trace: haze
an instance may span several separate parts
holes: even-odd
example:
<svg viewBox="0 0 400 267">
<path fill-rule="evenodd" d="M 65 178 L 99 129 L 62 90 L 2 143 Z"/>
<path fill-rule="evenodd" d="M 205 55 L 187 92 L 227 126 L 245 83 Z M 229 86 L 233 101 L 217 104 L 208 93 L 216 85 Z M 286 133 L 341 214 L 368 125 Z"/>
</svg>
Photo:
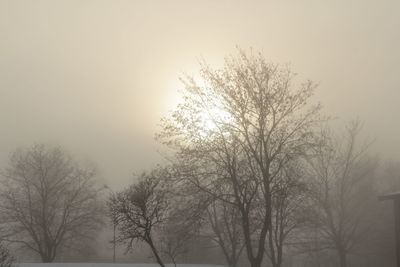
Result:
<svg viewBox="0 0 400 267">
<path fill-rule="evenodd" d="M 35 142 L 59 144 L 80 157 L 89 159 L 97 164 L 105 180 L 115 188 L 127 185 L 131 181 L 133 172 L 139 172 L 161 161 L 160 148 L 154 138 L 160 118 L 175 106 L 178 100 L 179 76 L 182 72 L 196 73 L 198 60 L 203 58 L 212 65 L 218 66 L 225 56 L 236 51 L 236 46 L 246 49 L 253 48 L 275 63 L 290 63 L 293 70 L 299 74 L 299 78 L 308 78 L 319 83 L 315 99 L 323 104 L 325 113 L 344 119 L 358 117 L 365 122 L 366 131 L 377 139 L 374 148 L 382 157 L 400 159 L 400 129 L 398 122 L 400 91 L 400 36 L 399 1 L 226 1 L 221 0 L 185 1 L 22 1 L 0 1 L 0 167 L 5 166 L 10 153 L 18 147 L 30 145 Z"/>
</svg>

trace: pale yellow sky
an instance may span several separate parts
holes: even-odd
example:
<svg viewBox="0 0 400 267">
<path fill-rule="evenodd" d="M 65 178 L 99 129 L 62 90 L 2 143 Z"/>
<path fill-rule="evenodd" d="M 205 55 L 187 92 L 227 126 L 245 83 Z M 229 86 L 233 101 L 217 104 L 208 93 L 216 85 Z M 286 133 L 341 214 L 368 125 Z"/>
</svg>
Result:
<svg viewBox="0 0 400 267">
<path fill-rule="evenodd" d="M 246 49 L 250 47 L 260 51 L 270 60 L 277 63 L 289 63 L 301 78 L 309 78 L 320 83 L 315 98 L 324 105 L 326 113 L 343 118 L 361 117 L 370 135 L 377 137 L 376 146 L 383 156 L 400 158 L 400 127 L 398 122 L 400 91 L 400 0 L 371 1 L 361 0 L 323 1 L 319 0 L 289 1 L 180 0 L 140 1 L 38 0 L 34 1 L 0 0 L 0 166 L 4 166 L 8 154 L 17 147 L 37 142 L 58 143 L 78 155 L 90 158 L 97 163 L 107 179 L 117 185 L 126 185 L 131 179 L 130 173 L 148 168 L 160 160 L 153 138 L 160 118 L 175 104 L 178 76 L 182 71 L 195 72 L 198 60 L 202 57 L 212 64 L 219 65 L 226 54 L 234 53 L 237 45 Z"/>
</svg>

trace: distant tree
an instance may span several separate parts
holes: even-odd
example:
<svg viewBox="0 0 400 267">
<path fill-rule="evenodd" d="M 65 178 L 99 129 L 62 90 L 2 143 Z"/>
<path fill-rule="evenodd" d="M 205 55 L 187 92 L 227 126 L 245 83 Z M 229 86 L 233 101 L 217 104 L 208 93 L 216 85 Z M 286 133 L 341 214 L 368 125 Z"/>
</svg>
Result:
<svg viewBox="0 0 400 267">
<path fill-rule="evenodd" d="M 319 106 L 313 106 L 308 103 L 315 87 L 313 83 L 308 81 L 297 86 L 293 83 L 294 74 L 287 68 L 268 63 L 260 54 L 254 55 L 240 51 L 239 56 L 227 58 L 223 69 L 213 69 L 203 63 L 200 73 L 201 81 L 189 76 L 182 78 L 185 88 L 183 95 L 183 102 L 170 117 L 162 121 L 163 130 L 158 137 L 176 151 L 176 160 L 185 166 L 181 175 L 183 181 L 196 187 L 210 196 L 234 205 L 239 212 L 241 232 L 243 236 L 247 258 L 251 267 L 260 267 L 263 262 L 267 242 L 267 233 L 271 230 L 272 220 L 272 186 L 282 168 L 302 154 L 309 147 L 315 123 L 319 120 Z"/>
<path fill-rule="evenodd" d="M 175 267 L 177 266 L 177 259 L 188 252 L 187 241 L 192 239 L 192 236 L 188 235 L 188 231 L 180 231 L 179 226 L 171 224 L 164 228 L 164 233 L 160 239 L 160 243 L 161 248 L 160 250 L 162 254 L 169 258 Z"/>
<path fill-rule="evenodd" d="M 368 239 L 364 238 L 362 243 L 357 247 L 357 254 L 362 256 L 362 258 L 366 261 L 362 264 L 367 267 L 380 266 L 394 266 L 396 265 L 394 233 L 393 205 L 385 201 L 376 201 L 375 206 L 373 202 L 369 204 L 369 214 L 372 218 L 374 223 L 368 233 Z M 382 163 L 375 176 L 375 183 L 377 187 L 377 192 L 374 194 L 381 196 L 388 193 L 398 192 L 400 189 L 400 162 L 390 160 Z"/>
<path fill-rule="evenodd" d="M 355 252 L 357 248 L 370 234 L 372 223 L 371 216 L 377 201 L 373 180 L 377 163 L 375 159 L 369 156 L 368 152 L 369 142 L 359 142 L 361 127 L 361 123 L 355 120 L 347 125 L 343 134 L 339 135 L 329 130 L 322 130 L 319 146 L 315 146 L 314 153 L 309 161 L 311 182 L 310 186 L 311 198 L 314 209 L 312 220 L 312 225 L 318 232 L 318 246 L 313 249 L 333 249 L 338 254 L 340 267 L 346 267 L 348 263 L 348 255 Z"/>
<path fill-rule="evenodd" d="M 179 171 L 177 166 L 172 166 L 168 169 L 172 173 L 165 182 L 168 184 L 168 196 L 170 207 L 167 219 L 161 228 L 159 232 L 160 237 L 159 241 L 162 253 L 176 265 L 177 261 L 188 255 L 191 251 L 195 242 L 198 247 L 201 236 L 201 232 L 202 228 L 205 223 L 204 212 L 207 208 L 210 202 L 208 196 L 196 189 L 190 188 L 180 183 L 179 179 L 176 179 Z M 199 253 L 197 248 L 194 252 Z"/>
<path fill-rule="evenodd" d="M 135 241 L 143 241 L 149 246 L 157 262 L 160 266 L 165 267 L 158 248 L 156 246 L 155 238 L 157 238 L 157 228 L 160 228 L 167 221 L 168 215 L 169 203 L 167 195 L 167 191 L 162 182 L 165 172 L 161 169 L 156 169 L 149 173 L 145 173 L 141 174 L 137 183 L 120 192 L 113 194 L 108 202 L 109 212 L 112 219 L 117 224 L 118 232 L 118 241 L 126 244 L 127 250 L 131 250 Z"/>
<path fill-rule="evenodd" d="M 199 226 L 195 221 L 193 224 L 185 223 L 183 221 L 186 215 L 177 213 L 171 214 L 166 222 L 162 227 L 159 234 L 160 251 L 164 255 L 176 266 L 179 258 L 189 252 L 189 242 L 194 241 L 197 236 Z"/>
<path fill-rule="evenodd" d="M 9 166 L 2 174 L 0 193 L 0 215 L 3 225 L 1 233 L 4 239 L 21 244 L 40 255 L 43 262 L 52 262 L 55 258 L 60 247 L 65 246 L 77 246 L 79 240 L 92 237 L 102 222 L 102 206 L 99 198 L 101 191 L 96 185 L 94 169 L 82 167 L 77 163 L 61 148 L 42 145 L 36 145 L 27 149 L 18 150 L 11 156 Z"/>
<path fill-rule="evenodd" d="M 174 204 L 170 205 L 176 210 L 170 216 L 173 222 L 173 228 L 180 229 L 181 233 L 177 233 L 186 237 L 186 241 L 182 244 L 185 248 L 193 241 L 202 239 L 209 242 L 205 247 L 214 248 L 214 243 L 222 253 L 228 265 L 233 267 L 237 265 L 239 259 L 244 249 L 243 235 L 241 231 L 240 214 L 236 206 L 226 201 L 222 201 L 209 195 L 191 184 L 184 183 L 178 178 L 181 172 L 186 173 L 186 171 L 179 168 L 185 168 L 185 166 L 175 165 L 175 179 L 171 181 L 175 189 L 174 192 L 175 199 Z M 170 230 L 167 232 L 174 234 Z M 208 169 L 205 165 L 204 169 Z"/>
<path fill-rule="evenodd" d="M 243 240 L 243 236 L 240 223 L 240 214 L 235 205 L 216 199 L 210 204 L 206 210 L 206 219 L 211 231 L 207 236 L 213 240 L 220 248 L 226 260 L 227 266 L 233 267 L 237 266 L 239 260 L 245 245 Z"/>
<path fill-rule="evenodd" d="M 15 261 L 15 259 L 11 254 L 7 247 L 2 243 L 0 243 L 0 267 L 11 267 Z"/>
</svg>

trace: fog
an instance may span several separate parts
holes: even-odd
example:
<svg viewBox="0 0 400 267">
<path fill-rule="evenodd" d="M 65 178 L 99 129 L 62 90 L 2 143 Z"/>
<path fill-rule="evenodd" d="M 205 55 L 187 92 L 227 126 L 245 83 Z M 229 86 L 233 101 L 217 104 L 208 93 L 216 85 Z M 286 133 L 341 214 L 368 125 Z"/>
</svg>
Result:
<svg viewBox="0 0 400 267">
<path fill-rule="evenodd" d="M 237 1 L 231 0 L 183 1 L 23 1 L 0 1 L 0 166 L 4 168 L 10 153 L 19 147 L 28 146 L 36 142 L 61 145 L 75 155 L 95 162 L 105 180 L 114 188 L 125 186 L 131 181 L 133 172 L 139 172 L 162 161 L 159 145 L 154 139 L 160 118 L 175 106 L 178 100 L 179 77 L 182 72 L 196 73 L 198 61 L 203 58 L 212 65 L 220 65 L 225 55 L 236 52 L 236 46 L 246 49 L 253 48 L 275 63 L 289 64 L 300 78 L 308 78 L 319 83 L 315 97 L 324 107 L 324 113 L 343 119 L 358 117 L 365 122 L 366 132 L 376 139 L 374 151 L 382 157 L 400 159 L 400 127 L 398 123 L 400 88 L 400 36 L 399 1 Z"/>
</svg>

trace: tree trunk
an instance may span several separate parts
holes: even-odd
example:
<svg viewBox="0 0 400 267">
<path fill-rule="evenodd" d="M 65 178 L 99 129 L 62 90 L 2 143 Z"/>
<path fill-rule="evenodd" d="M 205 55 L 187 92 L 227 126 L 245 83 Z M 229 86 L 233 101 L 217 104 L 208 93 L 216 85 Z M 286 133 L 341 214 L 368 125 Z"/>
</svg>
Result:
<svg viewBox="0 0 400 267">
<path fill-rule="evenodd" d="M 56 255 L 55 250 L 54 248 L 49 248 L 47 252 L 40 252 L 40 256 L 43 263 L 50 263 L 54 261 Z"/>
<path fill-rule="evenodd" d="M 155 247 L 151 238 L 148 238 L 147 242 L 151 249 L 155 257 L 157 262 L 161 267 L 165 267 L 165 265 L 162 260 L 158 253 L 156 248 Z"/>
</svg>

